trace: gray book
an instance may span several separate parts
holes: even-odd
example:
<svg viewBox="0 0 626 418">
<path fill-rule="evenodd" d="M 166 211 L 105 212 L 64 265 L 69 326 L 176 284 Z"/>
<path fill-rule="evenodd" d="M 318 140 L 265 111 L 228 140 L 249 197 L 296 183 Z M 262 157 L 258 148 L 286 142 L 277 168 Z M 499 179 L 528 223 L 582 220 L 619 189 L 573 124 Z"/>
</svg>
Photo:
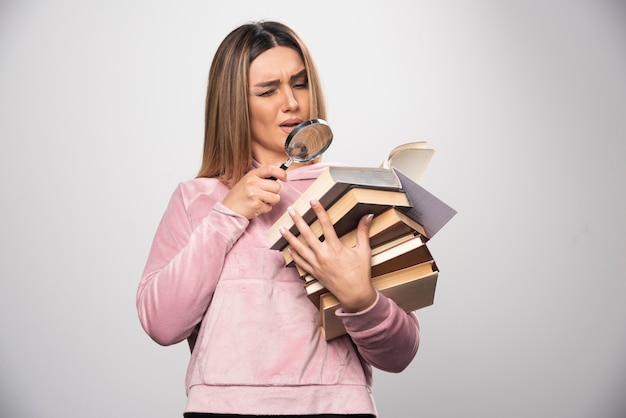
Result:
<svg viewBox="0 0 626 418">
<path fill-rule="evenodd" d="M 401 183 L 402 189 L 407 195 L 411 204 L 410 208 L 404 211 L 408 216 L 424 227 L 427 239 L 431 239 L 450 219 L 456 215 L 457 211 L 452 208 L 441 200 L 398 170 L 393 168 Z"/>
</svg>

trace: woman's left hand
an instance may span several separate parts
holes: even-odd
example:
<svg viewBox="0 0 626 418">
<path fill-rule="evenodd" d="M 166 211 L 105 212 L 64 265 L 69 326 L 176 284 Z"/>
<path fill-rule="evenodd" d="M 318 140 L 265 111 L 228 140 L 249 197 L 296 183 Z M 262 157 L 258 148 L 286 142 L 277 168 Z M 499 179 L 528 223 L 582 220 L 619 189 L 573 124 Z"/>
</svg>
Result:
<svg viewBox="0 0 626 418">
<path fill-rule="evenodd" d="M 369 227 L 371 223 L 372 215 L 366 215 L 359 222 L 357 228 L 357 245 L 352 248 L 346 247 L 339 239 L 325 209 L 314 199 L 310 203 L 322 227 L 324 241 L 320 241 L 300 215 L 291 206 L 288 210 L 304 241 L 304 243 L 283 227 L 281 233 L 289 243 L 292 256 L 296 264 L 313 276 L 329 291 L 337 298 L 345 312 L 356 312 L 366 309 L 375 302 L 377 295 L 371 280 L 371 249 L 369 243 Z"/>
</svg>

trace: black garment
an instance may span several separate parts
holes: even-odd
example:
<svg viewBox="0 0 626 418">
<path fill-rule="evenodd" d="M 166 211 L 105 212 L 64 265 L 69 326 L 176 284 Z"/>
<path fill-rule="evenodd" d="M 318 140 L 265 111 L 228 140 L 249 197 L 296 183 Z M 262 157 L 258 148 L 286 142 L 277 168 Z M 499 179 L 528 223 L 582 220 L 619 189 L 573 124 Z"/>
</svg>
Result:
<svg viewBox="0 0 626 418">
<path fill-rule="evenodd" d="M 283 418 L 376 418 L 372 415 L 368 414 L 328 414 L 306 415 L 249 415 L 227 414 L 198 413 L 197 413 L 185 413 L 183 418 L 261 418 L 265 417 L 270 418 L 270 417 Z"/>
</svg>

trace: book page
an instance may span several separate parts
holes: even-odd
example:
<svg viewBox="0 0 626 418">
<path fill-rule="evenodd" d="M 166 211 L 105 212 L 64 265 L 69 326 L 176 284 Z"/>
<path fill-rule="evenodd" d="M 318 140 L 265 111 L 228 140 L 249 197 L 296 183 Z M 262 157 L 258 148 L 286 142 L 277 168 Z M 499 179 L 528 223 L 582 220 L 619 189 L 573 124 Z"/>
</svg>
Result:
<svg viewBox="0 0 626 418">
<path fill-rule="evenodd" d="M 427 142 L 410 142 L 396 147 L 392 150 L 387 158 L 381 165 L 382 168 L 395 168 L 401 171 L 415 182 L 418 183 L 422 178 L 435 152 L 433 149 L 426 148 Z"/>
</svg>

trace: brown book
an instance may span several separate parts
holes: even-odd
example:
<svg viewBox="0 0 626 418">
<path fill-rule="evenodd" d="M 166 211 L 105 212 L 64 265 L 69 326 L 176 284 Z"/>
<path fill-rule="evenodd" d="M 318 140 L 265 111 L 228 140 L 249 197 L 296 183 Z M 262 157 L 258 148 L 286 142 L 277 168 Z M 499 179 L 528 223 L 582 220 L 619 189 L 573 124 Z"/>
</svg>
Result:
<svg viewBox="0 0 626 418">
<path fill-rule="evenodd" d="M 416 234 L 413 231 L 408 233 L 400 236 L 392 240 L 376 246 L 371 248 L 371 255 L 373 256 L 380 253 L 401 243 L 409 240 L 414 238 Z"/>
<path fill-rule="evenodd" d="M 305 286 L 312 282 L 318 280 L 309 274 L 306 274 L 301 276 L 301 278 L 304 280 Z"/>
<path fill-rule="evenodd" d="M 317 199 L 323 207 L 328 208 L 349 190 L 354 187 L 382 190 L 390 190 L 397 191 L 401 190 L 401 184 L 394 171 L 386 168 L 381 168 L 338 166 L 330 166 L 321 173 L 317 178 L 292 205 L 294 209 L 300 213 L 305 221 L 310 224 L 315 220 L 315 215 L 309 203 L 312 198 Z M 290 216 L 286 211 L 267 232 L 267 237 L 271 249 L 280 250 L 286 246 L 287 242 L 282 237 L 278 230 L 281 225 L 297 234 L 297 230 L 293 224 Z"/>
<path fill-rule="evenodd" d="M 316 307 L 320 307 L 320 296 L 323 294 L 328 293 L 327 289 L 316 279 L 309 275 L 308 277 L 313 279 L 305 283 L 304 287 L 308 298 Z"/>
<path fill-rule="evenodd" d="M 374 287 L 378 289 L 382 294 L 390 298 L 401 308 L 408 313 L 433 304 L 438 274 L 438 270 L 434 261 L 429 261 L 418 264 L 373 278 Z M 343 335 L 346 331 L 340 318 L 335 315 L 335 311 L 339 308 L 339 303 L 335 296 L 328 292 L 320 295 L 320 318 L 322 332 L 327 340 Z"/>
<path fill-rule="evenodd" d="M 371 263 L 371 273 L 372 277 L 378 276 L 418 264 L 433 260 L 432 255 L 420 235 L 415 235 L 410 239 L 405 241 L 372 256 Z"/>
<path fill-rule="evenodd" d="M 372 250 L 401 236 L 408 234 L 420 234 L 425 236 L 425 231 L 423 227 L 400 210 L 394 207 L 390 207 L 374 217 L 369 229 L 370 246 Z M 354 247 L 357 243 L 357 229 L 353 229 L 340 237 L 341 242 L 348 247 Z M 286 246 L 282 251 L 287 266 L 294 266 L 293 259 L 289 251 L 289 246 Z M 313 224 L 312 229 L 321 231 L 321 226 L 315 224 L 320 222 L 316 219 Z M 297 237 L 304 243 L 303 237 Z M 302 277 L 302 270 L 300 272 Z"/>
</svg>

